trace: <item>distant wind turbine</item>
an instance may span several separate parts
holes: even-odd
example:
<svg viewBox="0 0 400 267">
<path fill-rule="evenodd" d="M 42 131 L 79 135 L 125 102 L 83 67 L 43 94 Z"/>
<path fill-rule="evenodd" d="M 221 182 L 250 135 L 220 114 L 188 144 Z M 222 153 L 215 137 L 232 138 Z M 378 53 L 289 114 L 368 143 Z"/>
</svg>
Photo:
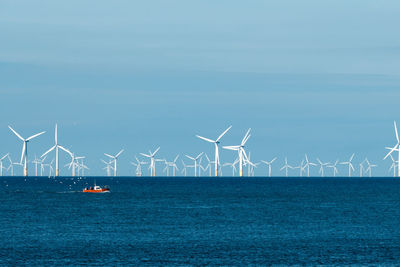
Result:
<svg viewBox="0 0 400 267">
<path fill-rule="evenodd" d="M 268 162 L 268 161 L 261 160 L 261 162 L 267 165 L 268 167 L 268 176 L 271 177 L 271 167 L 272 163 L 277 159 L 275 156 L 275 158 Z"/>
<path fill-rule="evenodd" d="M 0 159 L 0 176 L 3 176 L 3 169 L 5 169 L 5 167 L 3 167 L 3 160 L 10 154 L 8 153 L 1 158 Z"/>
<path fill-rule="evenodd" d="M 293 169 L 293 167 L 289 165 L 286 156 L 285 158 L 285 162 L 284 166 L 280 169 L 281 171 L 285 169 L 286 177 L 288 177 L 288 171 L 289 167 L 291 169 Z"/>
<path fill-rule="evenodd" d="M 55 145 L 52 147 L 41 156 L 41 158 L 42 158 L 48 154 L 50 152 L 55 149 L 56 155 L 55 161 L 56 165 L 56 171 L 55 176 L 59 176 L 59 148 L 69 154 L 71 154 L 71 152 L 67 149 L 62 146 L 58 143 L 58 139 L 57 124 L 55 126 Z"/>
<path fill-rule="evenodd" d="M 186 157 L 194 161 L 194 176 L 197 177 L 197 167 L 198 161 L 203 154 L 203 152 L 202 152 L 196 157 L 195 158 L 187 155 L 185 155 Z"/>
<path fill-rule="evenodd" d="M 220 139 L 230 130 L 232 126 L 229 126 L 216 140 L 212 140 L 208 138 L 207 138 L 197 135 L 195 136 L 206 141 L 214 144 L 215 146 L 215 176 L 218 176 L 218 168 L 220 164 L 219 153 L 219 147 Z"/>
<path fill-rule="evenodd" d="M 140 153 L 141 155 L 145 157 L 150 158 L 150 165 L 149 167 L 151 171 L 151 176 L 155 176 L 155 166 L 156 168 L 155 163 L 156 161 L 155 156 L 159 150 L 161 148 L 159 147 L 153 152 L 149 151 L 149 154 Z"/>
<path fill-rule="evenodd" d="M 394 147 L 386 149 L 390 149 L 390 152 L 383 158 L 385 159 L 391 154 L 395 151 L 398 151 L 398 162 L 400 162 L 400 141 L 397 126 L 396 121 L 394 121 L 394 126 L 395 134 L 397 142 Z M 398 164 L 398 171 L 397 173 L 400 178 L 400 164 Z"/>
<path fill-rule="evenodd" d="M 251 129 L 248 129 L 248 130 L 242 140 L 240 145 L 232 146 L 225 146 L 222 148 L 226 149 L 236 151 L 238 152 L 239 166 L 239 176 L 242 177 L 243 175 L 243 164 L 245 160 L 248 160 L 247 156 L 245 152 L 244 147 L 251 135 L 250 133 Z"/>
<path fill-rule="evenodd" d="M 28 159 L 28 142 L 33 139 L 45 133 L 45 131 L 38 133 L 29 137 L 25 139 L 19 134 L 10 126 L 8 126 L 11 131 L 21 140 L 24 142 L 23 145 L 20 163 L 22 164 L 23 159 L 24 161 L 24 176 L 28 176 L 28 169 L 27 165 Z"/>
<path fill-rule="evenodd" d="M 323 163 L 318 157 L 317 160 L 320 165 L 319 173 L 321 174 L 321 177 L 324 177 L 324 167 L 330 164 L 329 162 L 325 163 Z"/>
<path fill-rule="evenodd" d="M 124 149 L 120 150 L 115 156 L 105 153 L 103 154 L 105 155 L 113 160 L 114 164 L 114 176 L 117 176 L 117 160 L 119 156 L 123 153 Z"/>
<path fill-rule="evenodd" d="M 348 177 L 351 177 L 351 173 L 352 169 L 353 171 L 355 170 L 353 166 L 352 161 L 354 157 L 355 154 L 353 153 L 349 160 L 350 161 L 344 162 L 339 163 L 343 165 L 348 165 Z"/>
</svg>

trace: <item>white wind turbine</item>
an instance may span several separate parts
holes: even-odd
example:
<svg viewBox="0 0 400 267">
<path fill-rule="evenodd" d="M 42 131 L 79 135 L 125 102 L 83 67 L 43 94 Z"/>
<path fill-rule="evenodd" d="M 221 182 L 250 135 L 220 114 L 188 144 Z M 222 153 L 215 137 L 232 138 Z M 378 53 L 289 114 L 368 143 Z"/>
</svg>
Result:
<svg viewBox="0 0 400 267">
<path fill-rule="evenodd" d="M 211 165 L 215 162 L 211 161 L 210 160 L 209 158 L 206 153 L 205 156 L 208 162 L 207 166 L 204 170 L 205 172 L 208 168 L 209 172 L 209 176 L 211 177 L 212 173 L 212 169 Z"/>
<path fill-rule="evenodd" d="M 329 168 L 332 168 L 333 170 L 333 176 L 335 177 L 338 173 L 337 165 L 339 162 L 339 160 L 336 160 L 335 164 L 326 166 Z"/>
<path fill-rule="evenodd" d="M 329 162 L 325 163 L 323 163 L 318 157 L 317 160 L 320 165 L 319 173 L 321 174 L 321 177 L 324 177 L 324 167 L 329 165 L 330 164 Z"/>
<path fill-rule="evenodd" d="M 307 168 L 307 177 L 311 176 L 310 175 L 310 166 L 316 166 L 318 165 L 314 163 L 309 161 L 307 154 L 305 154 L 305 163 L 304 168 Z"/>
<path fill-rule="evenodd" d="M 3 176 L 3 169 L 5 169 L 5 167 L 3 165 L 3 160 L 10 154 L 8 153 L 1 158 L 0 159 L 0 176 Z"/>
<path fill-rule="evenodd" d="M 372 177 L 372 169 L 373 167 L 377 167 L 377 165 L 375 164 L 370 163 L 368 159 L 366 159 L 367 165 L 368 163 L 368 168 L 366 169 L 366 173 L 370 174 L 369 175 L 369 177 Z"/>
<path fill-rule="evenodd" d="M 55 149 L 56 155 L 55 161 L 56 165 L 56 171 L 55 176 L 59 176 L 59 149 L 60 149 L 64 151 L 69 154 L 71 154 L 71 152 L 70 151 L 59 144 L 58 143 L 58 127 L 56 123 L 55 128 L 55 145 L 52 147 L 41 156 L 41 158 L 42 158 L 50 152 Z"/>
<path fill-rule="evenodd" d="M 271 170 L 272 166 L 271 168 L 272 163 L 277 159 L 275 156 L 275 158 L 268 162 L 268 161 L 261 160 L 261 162 L 267 165 L 268 167 L 268 176 L 271 177 Z"/>
<path fill-rule="evenodd" d="M 215 147 L 215 176 L 218 176 L 218 169 L 220 164 L 219 155 L 219 147 L 220 139 L 230 130 L 232 126 L 229 126 L 216 140 L 212 140 L 198 135 L 195 136 L 197 137 L 211 143 L 214 143 Z"/>
<path fill-rule="evenodd" d="M 397 142 L 393 148 L 386 148 L 391 150 L 390 151 L 384 158 L 385 159 L 391 154 L 395 151 L 398 151 L 398 162 L 400 162 L 400 143 L 398 131 L 396 121 L 394 121 L 394 124 L 395 134 Z M 398 175 L 400 178 L 400 164 L 398 164 Z"/>
<path fill-rule="evenodd" d="M 392 155 L 390 155 L 390 157 L 392 161 L 392 163 L 389 169 L 389 173 L 393 168 L 393 177 L 396 177 L 396 172 L 397 164 L 398 164 L 394 159 Z"/>
<path fill-rule="evenodd" d="M 299 166 L 293 167 L 293 169 L 299 169 L 299 176 L 302 177 L 303 175 L 303 173 L 305 170 L 304 160 L 302 160 Z"/>
<path fill-rule="evenodd" d="M 349 160 L 350 161 L 344 162 L 339 163 L 343 165 L 348 165 L 348 177 L 351 177 L 351 173 L 352 169 L 354 172 L 355 170 L 353 166 L 352 161 L 354 157 L 355 154 L 353 153 Z"/>
<path fill-rule="evenodd" d="M 83 159 L 86 157 L 82 156 L 75 156 L 75 154 L 70 152 L 69 154 L 71 157 L 71 162 L 64 166 L 68 166 L 69 169 L 72 168 L 72 176 L 74 177 L 76 173 L 76 168 L 78 168 L 78 172 L 79 172 L 79 168 L 81 167 L 78 161 L 79 159 Z"/>
<path fill-rule="evenodd" d="M 23 159 L 24 161 L 24 176 L 28 176 L 28 168 L 27 164 L 28 160 L 28 142 L 36 137 L 37 137 L 45 133 L 45 131 L 38 133 L 27 138 L 26 139 L 24 138 L 19 134 L 10 126 L 8 126 L 11 131 L 21 140 L 24 142 L 23 145 L 20 163 L 22 164 Z"/>
<path fill-rule="evenodd" d="M 142 165 L 148 164 L 146 163 L 148 162 L 140 161 L 139 160 L 135 155 L 136 164 L 135 162 L 131 162 L 132 165 L 136 167 L 136 176 L 142 176 Z"/>
<path fill-rule="evenodd" d="M 232 146 L 225 146 L 222 148 L 226 149 L 236 151 L 238 152 L 239 166 L 239 176 L 242 177 L 243 175 L 243 164 L 245 160 L 249 161 L 245 152 L 244 147 L 251 135 L 250 134 L 251 129 L 248 129 L 248 130 L 242 140 L 240 145 Z"/>
<path fill-rule="evenodd" d="M 237 159 L 232 163 L 226 163 L 222 165 L 225 166 L 230 166 L 232 169 L 232 176 L 235 176 L 236 168 L 236 164 L 240 161 Z"/>
<path fill-rule="evenodd" d="M 112 162 L 111 158 L 109 162 L 107 162 L 102 159 L 101 160 L 105 165 L 106 163 L 106 167 L 102 169 L 106 169 L 107 175 L 107 176 L 111 176 L 111 169 L 113 169 L 112 165 L 113 161 Z"/>
<path fill-rule="evenodd" d="M 285 162 L 284 166 L 280 169 L 281 171 L 285 169 L 286 177 L 288 177 L 288 170 L 289 168 L 292 169 L 294 168 L 288 164 L 286 156 L 285 158 Z"/>
<path fill-rule="evenodd" d="M 117 176 L 117 160 L 120 155 L 121 155 L 124 150 L 123 148 L 122 150 L 120 150 L 115 156 L 109 155 L 111 154 L 104 153 L 104 155 L 105 155 L 113 160 L 114 164 L 114 176 Z"/>
<path fill-rule="evenodd" d="M 159 147 L 153 152 L 152 153 L 149 149 L 149 154 L 140 153 L 141 155 L 145 157 L 150 158 L 150 165 L 149 167 L 151 171 L 151 176 L 155 176 L 155 169 L 156 165 L 155 163 L 156 161 L 155 156 L 159 150 L 161 148 Z"/>
<path fill-rule="evenodd" d="M 186 157 L 194 161 L 194 176 L 197 177 L 197 164 L 199 163 L 197 163 L 200 158 L 203 154 L 203 152 L 202 152 L 196 157 L 195 158 L 187 155 L 185 155 Z"/>
<path fill-rule="evenodd" d="M 179 171 L 179 170 L 176 163 L 179 157 L 179 155 L 177 155 L 174 160 L 173 162 L 168 162 L 168 166 L 171 167 L 172 167 L 173 171 L 173 176 L 175 176 L 175 172 L 176 170 Z"/>
</svg>

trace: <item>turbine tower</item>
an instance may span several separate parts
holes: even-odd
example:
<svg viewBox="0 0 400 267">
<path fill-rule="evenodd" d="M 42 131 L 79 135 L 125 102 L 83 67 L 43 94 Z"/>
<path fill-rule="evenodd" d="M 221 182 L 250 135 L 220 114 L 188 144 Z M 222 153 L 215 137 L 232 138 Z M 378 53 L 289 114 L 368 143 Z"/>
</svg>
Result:
<svg viewBox="0 0 400 267">
<path fill-rule="evenodd" d="M 71 153 L 69 150 L 58 144 L 58 138 L 57 123 L 55 126 L 55 145 L 52 147 L 41 156 L 41 158 L 42 158 L 48 154 L 50 152 L 55 149 L 56 153 L 56 157 L 55 161 L 56 165 L 56 171 L 55 176 L 59 177 L 59 148 L 64 151 L 70 155 Z"/>
<path fill-rule="evenodd" d="M 36 137 L 37 137 L 45 133 L 45 131 L 38 133 L 25 139 L 19 134 L 10 126 L 8 126 L 11 131 L 21 140 L 24 142 L 23 145 L 20 163 L 22 164 L 23 159 L 24 161 L 24 176 L 28 176 L 27 161 L 28 163 L 28 142 Z"/>
<path fill-rule="evenodd" d="M 398 162 L 400 162 L 400 143 L 398 131 L 396 121 L 394 121 L 394 126 L 396 139 L 397 141 L 396 145 L 392 148 L 386 148 L 391 150 L 390 151 L 384 158 L 385 159 L 391 154 L 395 151 L 398 151 Z M 400 164 L 398 164 L 398 171 L 397 173 L 399 178 L 400 176 Z"/>
<path fill-rule="evenodd" d="M 232 126 L 229 126 L 216 140 L 212 140 L 208 138 L 207 138 L 197 135 L 195 136 L 206 141 L 214 144 L 215 146 L 215 176 L 218 176 L 218 168 L 220 164 L 219 157 L 219 147 L 220 139 L 230 130 Z"/>
<path fill-rule="evenodd" d="M 110 154 L 105 153 L 103 154 L 110 158 L 114 161 L 114 176 L 117 176 L 117 160 L 120 155 L 121 155 L 124 150 L 123 148 L 122 150 L 118 152 L 115 156 L 110 155 Z"/>
<path fill-rule="evenodd" d="M 222 148 L 235 151 L 238 151 L 239 165 L 239 176 L 242 177 L 243 175 L 243 164 L 245 160 L 249 161 L 249 160 L 245 152 L 244 147 L 251 135 L 250 134 L 251 129 L 248 129 L 248 130 L 242 140 L 240 145 L 232 146 L 225 146 Z"/>
</svg>

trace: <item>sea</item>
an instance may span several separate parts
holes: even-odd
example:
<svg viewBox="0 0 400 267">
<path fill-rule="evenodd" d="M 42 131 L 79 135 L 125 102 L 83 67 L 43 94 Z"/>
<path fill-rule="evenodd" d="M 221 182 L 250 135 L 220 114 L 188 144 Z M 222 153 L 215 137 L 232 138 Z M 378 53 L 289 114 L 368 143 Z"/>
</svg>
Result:
<svg viewBox="0 0 400 267">
<path fill-rule="evenodd" d="M 9 266 L 206 266 L 325 265 L 400 265 L 400 180 L 392 178 L 269 178 L 265 177 L 231 178 L 189 177 L 95 177 L 63 177 L 59 178 L 35 177 L 0 177 L 0 265 Z M 110 186 L 111 193 L 97 194 L 82 193 L 82 188 L 95 184 Z"/>
</svg>

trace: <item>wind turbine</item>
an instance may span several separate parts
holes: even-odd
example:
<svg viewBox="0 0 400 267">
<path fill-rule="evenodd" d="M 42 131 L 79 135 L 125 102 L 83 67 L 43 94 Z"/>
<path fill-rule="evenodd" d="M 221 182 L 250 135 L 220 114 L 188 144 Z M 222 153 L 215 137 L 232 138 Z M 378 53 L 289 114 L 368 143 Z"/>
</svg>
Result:
<svg viewBox="0 0 400 267">
<path fill-rule="evenodd" d="M 398 131 L 396 121 L 394 121 L 394 124 L 395 134 L 397 142 L 393 148 L 386 148 L 391 150 L 390 151 L 384 158 L 385 159 L 391 154 L 395 151 L 398 151 L 398 162 L 400 162 L 400 143 Z M 398 164 L 398 175 L 400 178 L 400 164 Z"/>
<path fill-rule="evenodd" d="M 303 173 L 305 170 L 304 160 L 302 160 L 299 166 L 293 167 L 293 169 L 299 169 L 299 176 L 302 177 L 303 175 Z"/>
<path fill-rule="evenodd" d="M 218 176 L 218 166 L 220 165 L 219 154 L 219 147 L 220 139 L 230 130 L 232 126 L 229 126 L 216 140 L 212 140 L 208 138 L 207 138 L 197 135 L 195 136 L 197 137 L 211 143 L 214 143 L 215 147 L 215 176 Z"/>
<path fill-rule="evenodd" d="M 5 169 L 5 167 L 3 167 L 3 160 L 10 154 L 8 153 L 1 158 L 0 159 L 0 176 L 3 176 L 3 169 Z"/>
<path fill-rule="evenodd" d="M 248 129 L 248 130 L 242 140 L 240 145 L 232 146 L 225 146 L 222 148 L 226 149 L 236 151 L 238 152 L 239 166 L 239 176 L 242 177 L 243 175 L 243 164 L 244 160 L 248 159 L 244 149 L 244 147 L 251 135 L 250 134 L 251 129 Z"/>
<path fill-rule="evenodd" d="M 110 170 L 114 168 L 110 165 L 112 165 L 112 161 L 111 158 L 109 162 L 107 162 L 102 159 L 101 160 L 105 165 L 106 163 L 106 167 L 102 169 L 106 169 L 107 175 L 107 176 L 111 176 L 111 174 Z"/>
<path fill-rule="evenodd" d="M 326 166 L 329 168 L 333 168 L 333 176 L 335 177 L 338 173 L 337 165 L 339 162 L 339 160 L 336 160 L 335 164 Z"/>
<path fill-rule="evenodd" d="M 215 162 L 211 161 L 210 160 L 209 158 L 206 153 L 205 156 L 208 162 L 207 166 L 204 171 L 207 171 L 205 170 L 209 169 L 209 174 L 210 178 L 212 174 L 211 171 L 212 173 L 211 165 Z"/>
<path fill-rule="evenodd" d="M 24 142 L 23 145 L 20 163 L 22 164 L 23 159 L 24 161 L 24 176 L 28 176 L 27 162 L 28 160 L 28 142 L 36 137 L 37 137 L 45 133 L 45 131 L 38 133 L 27 138 L 26 139 L 24 138 L 19 134 L 10 126 L 8 126 L 11 131 L 21 140 Z"/>
<path fill-rule="evenodd" d="M 286 177 L 288 177 L 288 170 L 289 168 L 292 169 L 294 168 L 288 164 L 286 156 L 285 158 L 285 162 L 284 166 L 280 169 L 281 171 L 285 169 Z"/>
<path fill-rule="evenodd" d="M 197 163 L 200 158 L 203 154 L 203 152 L 202 152 L 196 157 L 195 158 L 187 155 L 185 155 L 186 157 L 194 161 L 194 169 L 195 177 L 197 177 Z"/>
<path fill-rule="evenodd" d="M 349 160 L 350 161 L 344 162 L 339 163 L 343 165 L 348 165 L 348 177 L 351 177 L 351 173 L 352 169 L 353 171 L 355 170 L 353 166 L 352 161 L 354 157 L 355 154 L 353 153 Z"/>
<path fill-rule="evenodd" d="M 373 167 L 377 167 L 377 165 L 375 164 L 371 164 L 368 159 L 366 159 L 367 165 L 368 163 L 368 168 L 366 169 L 366 173 L 369 173 L 369 177 L 372 177 L 372 169 Z"/>
<path fill-rule="evenodd" d="M 275 158 L 268 162 L 268 161 L 261 160 L 261 162 L 267 165 L 268 167 L 268 176 L 271 177 L 271 167 L 272 163 L 277 159 L 275 156 Z"/>
<path fill-rule="evenodd" d="M 307 168 L 307 177 L 311 176 L 310 175 L 310 166 L 317 166 L 317 164 L 310 162 L 308 158 L 307 154 L 305 154 L 305 163 L 304 168 Z"/>
<path fill-rule="evenodd" d="M 7 156 L 8 158 L 10 163 L 9 168 L 8 166 L 7 171 L 11 169 L 11 176 L 14 176 L 14 165 L 21 166 L 23 166 L 23 164 L 19 162 L 14 162 L 12 161 L 10 156 L 8 154 Z"/>
<path fill-rule="evenodd" d="M 251 152 L 249 152 L 248 158 L 247 156 L 244 152 L 244 151 L 243 149 L 244 156 L 245 154 L 245 158 L 244 161 L 246 166 L 247 164 L 248 168 L 248 177 L 253 176 L 254 176 L 254 168 L 258 168 L 256 167 L 260 164 L 259 163 L 255 163 L 251 162 Z"/>
<path fill-rule="evenodd" d="M 226 163 L 222 165 L 225 166 L 230 166 L 232 169 L 232 176 L 235 176 L 236 168 L 236 166 L 235 165 L 240 161 L 237 159 L 232 163 Z"/>
<path fill-rule="evenodd" d="M 79 174 L 79 170 L 80 166 L 78 161 L 79 159 L 83 159 L 86 157 L 82 156 L 75 156 L 75 154 L 73 153 L 69 153 L 69 154 L 71 157 L 71 162 L 65 166 L 68 166 L 69 170 L 72 166 L 72 175 L 74 178 L 76 171 L 75 173 L 76 168 L 78 168 L 78 172 Z"/>
<path fill-rule="evenodd" d="M 69 154 L 71 154 L 71 152 L 69 150 L 58 144 L 58 133 L 57 129 L 58 127 L 56 123 L 55 128 L 55 145 L 52 147 L 41 156 L 41 158 L 42 158 L 50 152 L 55 149 L 56 153 L 56 157 L 55 161 L 56 165 L 56 171 L 55 176 L 59 177 L 59 148 Z"/>
<path fill-rule="evenodd" d="M 191 166 L 186 165 L 184 161 L 182 159 L 182 163 L 183 167 L 181 173 L 184 173 L 185 178 L 187 175 L 187 168 Z"/>
<path fill-rule="evenodd" d="M 390 155 L 392 162 L 392 164 L 389 169 L 389 173 L 393 168 L 393 177 L 396 177 L 396 172 L 397 164 L 398 164 L 394 159 L 392 155 Z"/>
<path fill-rule="evenodd" d="M 110 158 L 114 161 L 114 176 L 117 176 L 117 160 L 120 155 L 121 155 L 124 150 L 123 148 L 122 150 L 118 152 L 115 156 L 110 155 L 110 154 L 105 153 L 103 154 Z"/>
<path fill-rule="evenodd" d="M 149 149 L 149 154 L 140 153 L 141 155 L 146 157 L 149 158 L 150 158 L 150 165 L 149 167 L 151 171 L 151 176 L 155 176 L 155 166 L 156 168 L 155 164 L 156 160 L 155 161 L 155 156 L 159 150 L 161 148 L 159 147 L 153 152 L 152 153 Z"/>
<path fill-rule="evenodd" d="M 136 166 L 136 176 L 142 176 L 142 165 L 147 164 L 147 162 L 141 161 L 139 161 L 139 160 L 135 155 L 136 163 L 135 162 L 131 162 L 132 165 Z"/>
<path fill-rule="evenodd" d="M 321 174 L 321 177 L 324 177 L 324 167 L 330 164 L 329 162 L 325 163 L 321 162 L 321 161 L 318 157 L 317 160 L 320 165 L 319 173 Z"/>
</svg>

